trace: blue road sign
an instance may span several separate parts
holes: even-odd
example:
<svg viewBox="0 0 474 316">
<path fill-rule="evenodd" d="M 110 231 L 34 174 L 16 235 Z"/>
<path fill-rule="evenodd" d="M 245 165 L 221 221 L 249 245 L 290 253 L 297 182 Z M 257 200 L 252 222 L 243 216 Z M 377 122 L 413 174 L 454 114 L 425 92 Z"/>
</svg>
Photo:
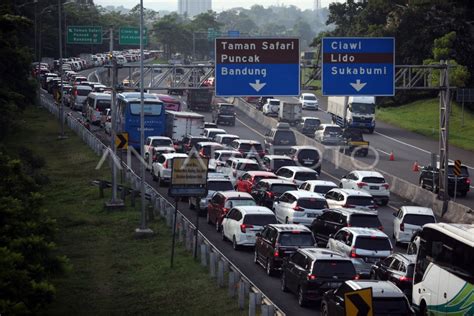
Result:
<svg viewBox="0 0 474 316">
<path fill-rule="evenodd" d="M 393 96 L 395 92 L 394 78 L 395 74 L 395 38 L 323 38 L 322 45 L 322 94 L 326 96 L 355 96 L 359 95 L 382 96 Z"/>
<path fill-rule="evenodd" d="M 215 90 L 217 96 L 265 96 L 269 95 L 286 96 L 298 96 L 300 91 L 299 39 L 295 38 L 216 38 L 215 68 Z"/>
<path fill-rule="evenodd" d="M 240 35 L 240 31 L 238 30 L 228 30 L 227 35 L 229 37 L 239 37 Z"/>
</svg>

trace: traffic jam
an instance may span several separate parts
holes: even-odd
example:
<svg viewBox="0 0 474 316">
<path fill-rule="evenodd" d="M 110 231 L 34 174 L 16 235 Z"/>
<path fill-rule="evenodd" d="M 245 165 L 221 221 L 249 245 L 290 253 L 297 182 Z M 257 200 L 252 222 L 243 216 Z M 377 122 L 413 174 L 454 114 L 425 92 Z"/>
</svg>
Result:
<svg viewBox="0 0 474 316">
<path fill-rule="evenodd" d="M 320 97 L 309 91 L 302 92 L 297 101 L 281 101 L 278 96 L 242 97 L 242 101 L 278 121 L 275 127 L 269 130 L 239 112 L 231 98 L 216 97 L 213 93 L 214 77 L 206 81 L 209 89 L 184 91 L 181 95 L 148 92 L 144 94 L 145 138 L 143 152 L 140 147 L 140 93 L 132 91 L 117 93 L 116 134 L 127 133 L 129 146 L 142 153 L 148 171 L 147 180 L 165 196 L 171 183 L 173 159 L 193 157 L 208 160 L 207 196 L 183 198 L 178 205 L 186 216 L 198 215 L 208 226 L 201 228 L 227 254 L 244 262 L 242 269 L 252 275 L 268 274 L 268 284 L 262 288 L 272 288 L 272 293 L 279 291 L 273 300 L 287 306 L 304 306 L 300 313 L 320 311 L 324 315 L 345 315 L 344 302 L 351 292 L 371 287 L 373 315 L 428 315 L 428 306 L 443 304 L 435 299 L 444 291 L 445 303 L 447 290 L 438 290 L 437 285 L 443 273 L 429 268 L 438 266 L 434 258 L 428 266 L 429 251 L 436 250 L 425 248 L 434 231 L 469 245 L 463 255 L 457 246 L 449 250 L 461 257 L 451 273 L 453 284 L 472 285 L 474 273 L 467 262 L 473 263 L 472 238 L 465 234 L 474 233 L 473 225 L 439 223 L 432 209 L 412 204 L 390 193 L 390 183 L 377 171 L 357 169 L 346 171 L 324 164 L 319 148 L 297 143 L 295 130 L 327 146 L 334 146 L 349 155 L 367 156 L 369 143 L 363 140 L 363 132 L 373 132 L 370 121 L 366 130 L 359 128 L 343 128 L 336 122 L 329 124 L 322 122 L 318 115 Z M 112 130 L 112 92 L 104 83 L 94 82 L 83 72 L 64 68 L 63 88 L 58 74 L 41 64 L 41 87 L 55 98 L 62 89 L 64 104 L 69 112 L 81 121 L 104 142 L 109 141 Z M 416 278 L 427 278 L 428 272 L 432 282 L 431 301 L 420 293 Z M 370 97 L 358 99 L 354 97 L 351 102 L 373 106 L 374 99 Z M 423 270 L 414 267 L 420 262 L 420 246 L 426 258 Z M 471 304 L 463 310 L 472 310 L 472 298 L 467 297 L 462 302 Z M 467 173 L 465 182 L 468 190 L 470 181 Z M 121 56 L 132 55 L 125 52 L 116 53 Z M 334 108 L 340 102 L 334 97 Z M 302 116 L 310 110 L 314 115 Z M 440 251 L 433 258 L 441 257 Z"/>
</svg>

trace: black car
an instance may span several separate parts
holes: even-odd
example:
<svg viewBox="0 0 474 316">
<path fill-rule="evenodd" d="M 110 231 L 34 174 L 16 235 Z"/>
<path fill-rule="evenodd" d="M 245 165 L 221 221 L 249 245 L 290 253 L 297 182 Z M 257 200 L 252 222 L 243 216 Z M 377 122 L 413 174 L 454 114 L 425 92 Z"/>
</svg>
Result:
<svg viewBox="0 0 474 316">
<path fill-rule="evenodd" d="M 411 307 L 408 300 L 401 290 L 396 287 L 393 283 L 386 281 L 364 280 L 353 280 L 342 283 L 337 289 L 326 292 L 323 297 L 321 304 L 321 314 L 324 316 L 346 316 L 345 305 L 345 294 L 364 289 L 371 288 L 372 296 L 372 308 L 371 315 L 407 316 L 414 315 L 414 311 Z"/>
<path fill-rule="evenodd" d="M 273 97 L 271 96 L 266 96 L 264 97 L 259 97 L 259 98 L 256 103 L 256 108 L 261 111 L 263 107 L 264 104 L 266 103 L 267 99 L 273 99 Z"/>
<path fill-rule="evenodd" d="M 217 125 L 222 124 L 226 124 L 231 126 L 235 126 L 235 122 L 236 116 L 235 109 L 233 104 L 223 103 L 218 103 L 213 110 L 212 117 L 213 118 L 213 122 L 217 124 Z"/>
<path fill-rule="evenodd" d="M 269 276 L 273 275 L 276 270 L 281 270 L 281 265 L 284 258 L 294 253 L 298 248 L 311 247 L 315 247 L 315 240 L 311 232 L 306 226 L 290 224 L 272 224 L 266 225 L 261 233 L 257 233 L 256 238 L 254 257 L 254 262 L 263 266 Z"/>
<path fill-rule="evenodd" d="M 287 191 L 297 190 L 297 185 L 289 181 L 280 179 L 262 179 L 254 186 L 251 192 L 252 197 L 253 197 L 258 205 L 264 206 L 272 209 L 274 200 Z"/>
<path fill-rule="evenodd" d="M 356 271 L 350 259 L 342 255 L 327 249 L 315 248 L 307 248 L 303 249 L 299 249 L 292 255 L 284 259 L 282 267 L 281 286 L 282 292 L 290 291 L 297 294 L 299 306 L 305 306 L 310 301 L 319 300 L 325 292 L 340 286 L 345 281 L 356 278 Z"/>
<path fill-rule="evenodd" d="M 439 191 L 438 185 L 439 181 L 439 169 L 435 169 L 430 166 L 426 166 L 421 169 L 419 180 L 419 183 L 422 188 L 429 189 L 430 191 L 437 192 Z M 462 196 L 466 196 L 470 189 L 471 182 L 469 176 L 468 168 L 462 164 L 461 169 L 461 174 L 457 178 L 457 195 Z M 448 167 L 448 193 L 450 196 L 454 196 L 455 184 L 456 178 L 454 172 L 454 164 L 449 162 Z"/>
<path fill-rule="evenodd" d="M 399 253 L 395 253 L 382 260 L 375 263 L 372 268 L 371 274 L 371 278 L 381 280 L 390 281 L 398 286 L 409 298 L 411 297 L 413 276 L 416 258 L 416 255 L 411 255 Z"/>
<path fill-rule="evenodd" d="M 291 151 L 292 147 L 296 145 L 296 137 L 294 133 L 290 128 L 289 123 L 278 123 L 276 127 L 271 129 L 265 136 L 264 142 L 264 146 L 266 153 L 275 155 L 280 154 L 287 154 Z"/>
<path fill-rule="evenodd" d="M 291 158 L 285 155 L 266 155 L 262 158 L 261 163 L 263 168 L 267 171 L 271 172 L 275 172 L 280 168 L 286 166 L 296 166 L 296 162 Z"/>
<path fill-rule="evenodd" d="M 355 209 L 328 209 L 322 214 L 315 218 L 311 225 L 311 229 L 319 245 L 324 246 L 327 244 L 330 235 L 334 235 L 343 227 L 359 227 L 376 228 L 382 230 L 384 229 L 377 215 L 374 212 Z"/>
</svg>

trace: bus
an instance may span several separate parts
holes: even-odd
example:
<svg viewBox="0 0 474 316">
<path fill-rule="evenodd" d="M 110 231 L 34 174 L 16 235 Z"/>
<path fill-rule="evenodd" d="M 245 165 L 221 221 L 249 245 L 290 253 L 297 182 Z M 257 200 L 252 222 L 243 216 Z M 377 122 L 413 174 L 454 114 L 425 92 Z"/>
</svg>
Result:
<svg viewBox="0 0 474 316">
<path fill-rule="evenodd" d="M 165 109 L 166 110 L 177 111 L 181 111 L 182 109 L 182 103 L 177 99 L 171 96 L 164 94 L 156 94 L 157 97 L 164 103 Z"/>
<path fill-rule="evenodd" d="M 458 224 L 438 223 L 436 224 L 425 224 L 419 236 L 420 243 L 416 259 L 412 295 L 413 307 L 422 315 L 451 315 L 462 316 L 474 315 L 474 224 Z"/>
<path fill-rule="evenodd" d="M 140 152 L 140 116 L 141 112 L 140 93 L 134 92 L 126 92 L 117 95 L 117 132 L 128 132 L 128 145 Z M 154 95 L 145 93 L 144 96 L 144 137 L 145 139 L 150 136 L 162 136 L 165 134 L 166 114 L 163 102 Z"/>
</svg>

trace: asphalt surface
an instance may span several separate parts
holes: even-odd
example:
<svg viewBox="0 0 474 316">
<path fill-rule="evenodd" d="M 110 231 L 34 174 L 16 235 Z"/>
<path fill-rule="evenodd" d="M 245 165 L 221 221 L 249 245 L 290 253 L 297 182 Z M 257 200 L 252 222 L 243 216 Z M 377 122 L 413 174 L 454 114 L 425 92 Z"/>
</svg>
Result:
<svg viewBox="0 0 474 316">
<path fill-rule="evenodd" d="M 239 251 L 234 251 L 230 242 L 225 242 L 221 240 L 220 233 L 216 232 L 214 226 L 207 225 L 204 218 L 200 218 L 200 231 L 223 253 L 257 286 L 288 315 L 319 315 L 319 304 L 315 304 L 307 308 L 301 308 L 297 303 L 296 296 L 288 293 L 283 293 L 280 289 L 280 281 L 278 277 L 268 277 L 262 267 L 256 266 L 253 262 L 253 249 L 246 249 Z M 223 127 L 227 132 L 238 135 L 242 138 L 253 139 L 263 142 L 263 136 L 267 130 L 244 116 L 238 117 L 235 127 Z M 392 195 L 389 205 L 378 209 L 380 220 L 384 226 L 384 231 L 391 238 L 393 231 L 393 211 L 400 206 L 413 204 L 399 197 Z M 322 171 L 321 179 L 337 182 L 347 171 L 340 169 L 336 169 L 332 164 L 324 163 L 322 167 Z M 190 210 L 187 203 L 180 202 L 178 208 L 190 221 L 195 222 L 196 218 L 196 211 Z M 154 183 L 151 176 L 147 171 L 145 180 L 154 187 L 164 196 L 167 196 L 167 187 L 158 187 L 155 181 Z M 100 128 L 93 126 L 92 131 L 107 144 L 110 140 L 110 136 L 106 135 Z M 136 158 L 132 162 L 132 168 L 139 174 L 140 167 Z M 119 81 L 129 74 L 126 71 L 119 72 Z M 396 246 L 395 251 L 404 252 L 407 250 Z M 210 113 L 202 113 L 210 122 Z M 82 115 L 76 112 L 72 115 L 79 118 Z M 87 75 L 92 71 L 82 72 Z M 392 239 L 393 246 L 395 244 Z M 173 202 L 171 198 L 168 199 Z"/>
</svg>

